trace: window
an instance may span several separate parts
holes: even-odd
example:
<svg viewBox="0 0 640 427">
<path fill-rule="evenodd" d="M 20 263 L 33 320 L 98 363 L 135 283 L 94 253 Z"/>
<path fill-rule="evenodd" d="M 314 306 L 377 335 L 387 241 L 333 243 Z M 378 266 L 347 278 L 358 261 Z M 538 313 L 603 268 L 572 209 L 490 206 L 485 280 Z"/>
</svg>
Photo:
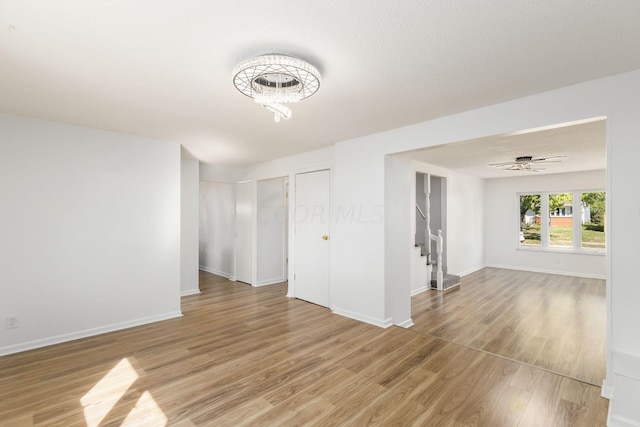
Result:
<svg viewBox="0 0 640 427">
<path fill-rule="evenodd" d="M 605 192 L 599 191 L 588 192 L 572 191 L 573 192 L 522 194 L 518 194 L 519 208 L 519 248 L 536 248 L 546 250 L 554 250 L 593 253 L 601 253 L 605 251 L 605 237 L 606 197 Z"/>
<path fill-rule="evenodd" d="M 605 192 L 583 192 L 581 196 L 582 217 L 581 218 L 582 225 L 581 249 L 585 251 L 605 251 L 605 230 L 606 208 L 606 199 Z"/>
<path fill-rule="evenodd" d="M 559 248 L 573 248 L 573 218 L 572 213 L 573 197 L 573 193 L 553 193 L 548 195 L 549 217 L 549 246 Z"/>
<path fill-rule="evenodd" d="M 541 246 L 540 221 L 541 197 L 538 193 L 531 195 L 520 195 L 520 246 L 538 247 Z"/>
</svg>

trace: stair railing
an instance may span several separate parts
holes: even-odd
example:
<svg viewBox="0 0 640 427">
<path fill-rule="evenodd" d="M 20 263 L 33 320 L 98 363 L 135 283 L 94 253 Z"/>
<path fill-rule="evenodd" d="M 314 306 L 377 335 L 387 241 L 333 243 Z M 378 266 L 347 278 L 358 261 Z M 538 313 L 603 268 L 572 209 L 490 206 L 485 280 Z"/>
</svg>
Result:
<svg viewBox="0 0 640 427">
<path fill-rule="evenodd" d="M 436 242 L 437 265 L 436 284 L 437 290 L 443 290 L 443 250 L 444 242 L 442 234 L 442 230 L 438 230 L 438 235 L 430 235 L 430 239 Z"/>
<path fill-rule="evenodd" d="M 441 291 L 444 289 L 443 286 L 443 243 L 444 245 L 442 234 L 442 232 L 439 228 L 437 238 L 437 289 Z"/>
<path fill-rule="evenodd" d="M 443 255 L 443 250 L 444 242 L 441 229 L 439 229 L 437 235 L 431 234 L 431 230 L 429 226 L 429 222 L 427 222 L 427 226 L 425 232 L 425 242 L 436 241 L 437 266 L 436 283 L 437 290 L 443 290 Z M 430 262 L 430 244 L 425 243 L 425 248 L 427 251 L 427 261 Z M 419 213 L 423 219 L 426 219 L 426 216 L 416 202 L 416 208 Z"/>
</svg>

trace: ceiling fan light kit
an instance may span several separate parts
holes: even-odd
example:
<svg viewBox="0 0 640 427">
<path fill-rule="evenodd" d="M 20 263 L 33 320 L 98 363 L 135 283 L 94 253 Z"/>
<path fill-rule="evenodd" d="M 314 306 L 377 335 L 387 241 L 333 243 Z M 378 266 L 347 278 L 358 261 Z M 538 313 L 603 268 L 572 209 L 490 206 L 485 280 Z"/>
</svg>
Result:
<svg viewBox="0 0 640 427">
<path fill-rule="evenodd" d="M 274 54 L 268 54 L 255 57 L 240 63 L 233 69 L 233 84 L 241 93 L 253 99 L 257 103 L 262 105 L 265 109 L 274 114 L 274 119 L 277 123 L 282 119 L 289 119 L 292 113 L 290 109 L 282 104 L 298 102 L 311 96 L 318 91 L 320 84 L 320 75 L 317 69 L 310 64 L 302 60 L 284 55 Z"/>
<path fill-rule="evenodd" d="M 513 171 L 536 172 L 544 171 L 546 169 L 537 167 L 535 166 L 539 164 L 554 163 L 562 162 L 560 161 L 567 156 L 555 156 L 539 158 L 535 158 L 532 156 L 519 156 L 513 161 L 504 162 L 489 164 L 489 166 L 501 169 L 507 171 Z"/>
</svg>

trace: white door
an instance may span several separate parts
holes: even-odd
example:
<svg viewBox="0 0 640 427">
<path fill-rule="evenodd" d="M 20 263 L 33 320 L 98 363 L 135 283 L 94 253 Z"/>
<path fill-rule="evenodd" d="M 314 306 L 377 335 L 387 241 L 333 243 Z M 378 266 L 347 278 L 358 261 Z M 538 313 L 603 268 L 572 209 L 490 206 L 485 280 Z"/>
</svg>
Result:
<svg viewBox="0 0 640 427">
<path fill-rule="evenodd" d="M 296 297 L 325 307 L 329 307 L 329 246 L 330 202 L 330 170 L 296 174 L 295 189 L 295 278 L 294 295 Z"/>
<path fill-rule="evenodd" d="M 253 183 L 239 183 L 236 187 L 236 239 L 235 262 L 235 279 L 252 285 L 253 257 L 253 216 L 252 207 Z"/>
</svg>

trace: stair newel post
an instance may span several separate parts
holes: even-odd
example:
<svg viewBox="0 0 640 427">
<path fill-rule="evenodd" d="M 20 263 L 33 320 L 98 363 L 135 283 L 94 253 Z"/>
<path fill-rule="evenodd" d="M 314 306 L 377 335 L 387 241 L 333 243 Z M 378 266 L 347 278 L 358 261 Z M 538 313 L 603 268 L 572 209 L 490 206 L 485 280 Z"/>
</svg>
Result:
<svg viewBox="0 0 640 427">
<path fill-rule="evenodd" d="M 439 229 L 437 236 L 437 290 L 443 290 L 443 271 L 442 267 L 443 262 L 442 259 L 443 247 L 443 243 L 442 230 Z"/>
</svg>

